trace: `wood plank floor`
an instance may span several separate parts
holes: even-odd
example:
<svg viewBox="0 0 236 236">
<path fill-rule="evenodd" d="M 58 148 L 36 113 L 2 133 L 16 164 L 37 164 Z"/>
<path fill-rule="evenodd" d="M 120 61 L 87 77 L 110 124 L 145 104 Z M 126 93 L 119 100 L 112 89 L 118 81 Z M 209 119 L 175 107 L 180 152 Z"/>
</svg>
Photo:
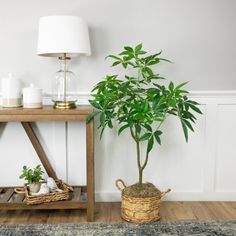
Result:
<svg viewBox="0 0 236 236">
<path fill-rule="evenodd" d="M 161 209 L 162 221 L 195 220 L 236 220 L 236 202 L 169 202 L 165 201 L 167 202 L 162 202 Z M 39 211 L 0 211 L 0 223 L 11 224 L 26 223 L 30 224 L 39 223 L 81 223 L 86 222 L 86 210 L 47 210 L 45 211 L 41 210 Z M 121 222 L 120 213 L 120 203 L 96 203 L 95 220 L 97 222 Z"/>
</svg>

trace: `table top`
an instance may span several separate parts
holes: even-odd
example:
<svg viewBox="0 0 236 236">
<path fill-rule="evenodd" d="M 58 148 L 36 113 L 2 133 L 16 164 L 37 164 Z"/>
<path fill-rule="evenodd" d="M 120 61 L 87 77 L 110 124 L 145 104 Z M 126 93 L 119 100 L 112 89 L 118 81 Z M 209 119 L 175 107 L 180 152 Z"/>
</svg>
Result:
<svg viewBox="0 0 236 236">
<path fill-rule="evenodd" d="M 4 108 L 0 107 L 0 122 L 17 121 L 25 121 L 29 122 L 34 121 L 73 121 L 79 120 L 77 121 L 82 121 L 86 120 L 87 116 L 94 110 L 91 106 L 85 106 L 79 105 L 81 106 L 77 106 L 77 108 L 73 109 L 69 109 L 65 110 L 55 109 L 51 106 L 43 106 L 43 108 L 39 109 L 17 108 Z"/>
</svg>

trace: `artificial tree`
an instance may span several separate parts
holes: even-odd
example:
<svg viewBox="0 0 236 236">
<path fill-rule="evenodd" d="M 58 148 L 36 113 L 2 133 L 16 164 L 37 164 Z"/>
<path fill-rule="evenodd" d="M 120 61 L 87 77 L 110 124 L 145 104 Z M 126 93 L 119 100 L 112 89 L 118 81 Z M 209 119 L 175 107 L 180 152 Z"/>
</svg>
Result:
<svg viewBox="0 0 236 236">
<path fill-rule="evenodd" d="M 95 116 L 99 115 L 99 129 L 101 129 L 100 137 L 102 137 L 103 132 L 106 127 L 113 128 L 113 123 L 117 122 L 119 126 L 118 135 L 120 135 L 124 130 L 129 129 L 132 138 L 136 144 L 137 158 L 137 163 L 139 176 L 138 185 L 142 187 L 143 181 L 143 172 L 148 163 L 149 155 L 154 146 L 154 142 L 161 144 L 161 136 L 162 134 L 161 127 L 168 115 L 177 116 L 180 120 L 186 141 L 188 141 L 188 130 L 194 131 L 191 123 L 195 123 L 196 118 L 192 112 L 201 113 L 200 109 L 197 107 L 198 103 L 189 99 L 186 95 L 188 92 L 182 88 L 187 84 L 187 81 L 176 86 L 171 81 L 167 87 L 160 82 L 165 78 L 154 72 L 153 67 L 163 61 L 170 62 L 170 61 L 160 57 L 161 52 L 149 55 L 142 48 L 142 44 L 138 44 L 135 48 L 128 46 L 124 47 L 123 51 L 117 55 L 110 55 L 106 57 L 114 60 L 112 66 L 122 66 L 130 75 L 127 74 L 121 78 L 117 75 L 106 75 L 104 79 L 96 85 L 92 91 L 93 100 L 88 101 L 96 110 L 87 117 L 87 123 Z M 146 142 L 146 152 L 144 162 L 141 161 L 141 153 L 140 148 L 141 142 Z M 133 71 L 137 73 L 134 77 Z"/>
</svg>

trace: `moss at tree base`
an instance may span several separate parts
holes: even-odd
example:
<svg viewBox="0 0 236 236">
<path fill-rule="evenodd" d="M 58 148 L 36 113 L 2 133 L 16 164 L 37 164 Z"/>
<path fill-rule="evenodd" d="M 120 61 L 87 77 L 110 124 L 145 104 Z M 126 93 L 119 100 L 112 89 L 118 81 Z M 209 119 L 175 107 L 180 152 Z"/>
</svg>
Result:
<svg viewBox="0 0 236 236">
<path fill-rule="evenodd" d="M 159 195 L 161 198 L 161 191 L 155 187 L 152 183 L 145 183 L 141 184 L 141 185 L 137 183 L 137 184 L 132 185 L 127 187 L 123 189 L 123 192 L 124 196 L 130 197 L 139 198 L 153 197 Z"/>
</svg>

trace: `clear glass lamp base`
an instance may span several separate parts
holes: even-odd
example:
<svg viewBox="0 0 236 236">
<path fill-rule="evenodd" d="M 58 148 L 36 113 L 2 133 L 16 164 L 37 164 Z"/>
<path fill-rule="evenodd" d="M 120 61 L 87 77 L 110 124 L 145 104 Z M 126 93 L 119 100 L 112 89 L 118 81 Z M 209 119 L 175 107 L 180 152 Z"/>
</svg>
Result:
<svg viewBox="0 0 236 236">
<path fill-rule="evenodd" d="M 54 105 L 53 108 L 56 109 L 75 109 L 76 107 L 76 102 L 74 101 L 64 101 L 66 102 L 62 101 L 54 101 Z"/>
</svg>

